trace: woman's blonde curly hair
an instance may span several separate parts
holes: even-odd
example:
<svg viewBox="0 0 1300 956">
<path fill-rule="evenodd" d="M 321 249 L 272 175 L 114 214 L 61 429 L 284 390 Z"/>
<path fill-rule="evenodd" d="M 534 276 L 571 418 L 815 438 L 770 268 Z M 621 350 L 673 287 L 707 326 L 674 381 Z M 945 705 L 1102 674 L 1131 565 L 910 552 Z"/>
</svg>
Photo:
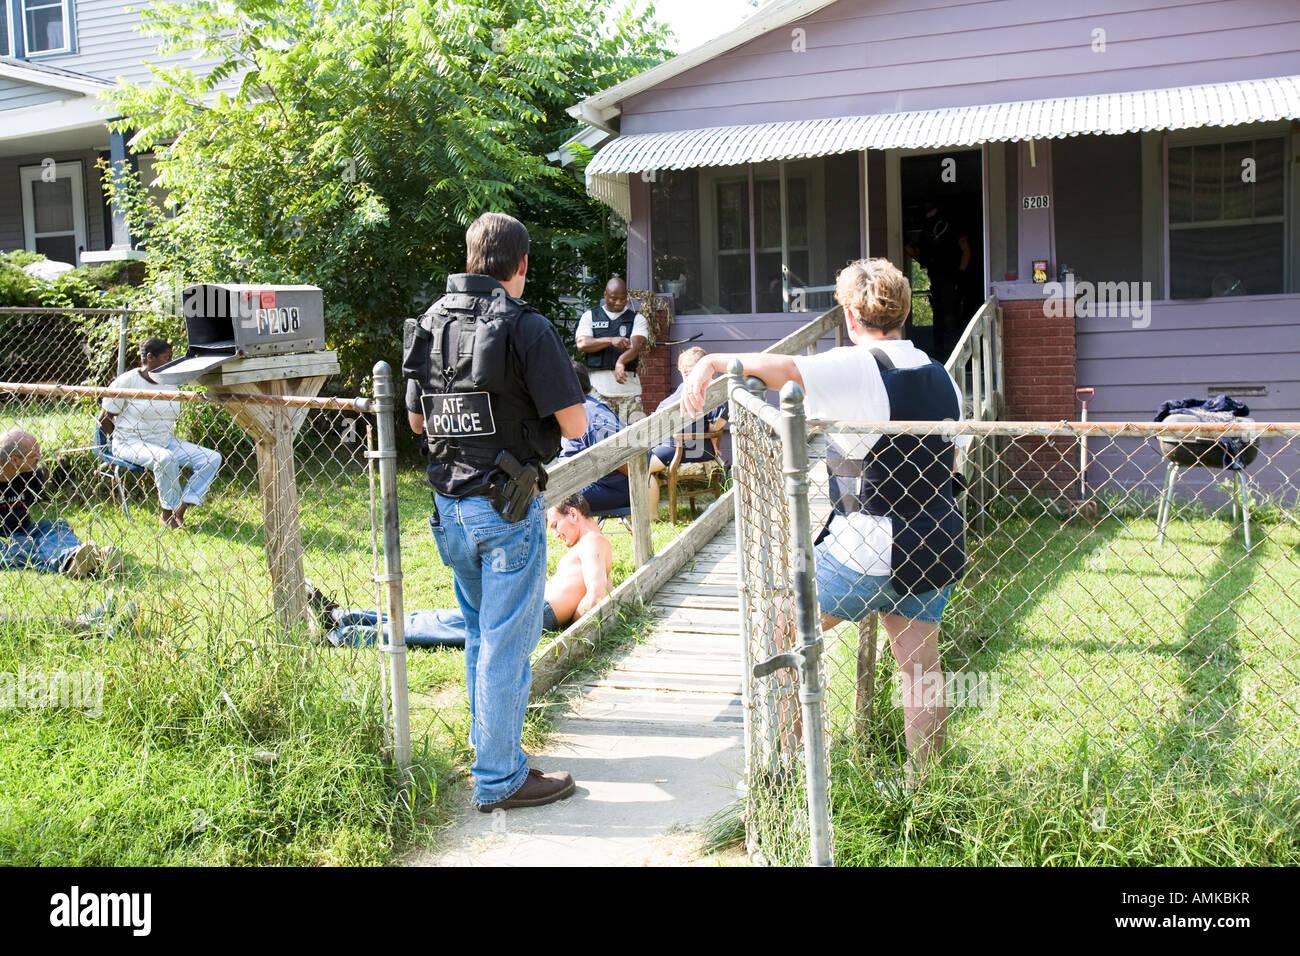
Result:
<svg viewBox="0 0 1300 956">
<path fill-rule="evenodd" d="M 837 276 L 835 298 L 844 307 L 851 308 L 862 326 L 886 332 L 902 327 L 910 311 L 911 290 L 909 281 L 887 258 L 860 259 L 847 265 Z"/>
</svg>

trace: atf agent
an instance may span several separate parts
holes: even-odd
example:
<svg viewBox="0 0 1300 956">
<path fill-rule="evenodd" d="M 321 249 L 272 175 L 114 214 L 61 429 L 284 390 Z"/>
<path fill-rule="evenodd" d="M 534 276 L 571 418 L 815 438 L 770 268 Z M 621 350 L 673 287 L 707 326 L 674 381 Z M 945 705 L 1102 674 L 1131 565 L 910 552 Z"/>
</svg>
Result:
<svg viewBox="0 0 1300 956">
<path fill-rule="evenodd" d="M 628 291 L 624 280 L 615 276 L 607 283 L 603 300 L 581 316 L 575 335 L 576 346 L 584 355 L 584 360 L 590 374 L 593 391 L 613 410 L 624 425 L 642 416 L 641 399 L 641 384 L 638 376 L 639 358 L 649 338 L 648 325 L 643 315 L 628 307 Z"/>
<path fill-rule="evenodd" d="M 530 655 L 541 635 L 546 565 L 543 463 L 558 455 L 561 437 L 579 437 L 586 431 L 584 397 L 562 343 L 551 322 L 520 299 L 527 275 L 529 239 L 525 226 L 509 216 L 487 212 L 467 230 L 467 273 L 448 278 L 447 291 L 420 319 L 407 322 L 403 360 L 411 429 L 426 436 L 435 509 L 430 521 L 440 558 L 454 572 L 456 597 L 465 618 L 466 665 L 476 803 L 484 811 L 546 804 L 573 794 L 574 782 L 568 773 L 543 774 L 529 768 L 520 740 L 531 683 Z"/>
</svg>

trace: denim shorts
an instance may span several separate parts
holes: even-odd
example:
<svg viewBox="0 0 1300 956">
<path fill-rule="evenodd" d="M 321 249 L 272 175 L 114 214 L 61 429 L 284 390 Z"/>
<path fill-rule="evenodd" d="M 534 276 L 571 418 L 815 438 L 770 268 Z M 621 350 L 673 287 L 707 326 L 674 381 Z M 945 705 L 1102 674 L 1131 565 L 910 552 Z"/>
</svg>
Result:
<svg viewBox="0 0 1300 956">
<path fill-rule="evenodd" d="M 815 560 L 820 611 L 845 621 L 859 621 L 876 612 L 932 623 L 940 622 L 951 592 L 951 586 L 919 594 L 898 594 L 892 589 L 890 576 L 865 575 L 847 567 L 818 548 Z"/>
</svg>

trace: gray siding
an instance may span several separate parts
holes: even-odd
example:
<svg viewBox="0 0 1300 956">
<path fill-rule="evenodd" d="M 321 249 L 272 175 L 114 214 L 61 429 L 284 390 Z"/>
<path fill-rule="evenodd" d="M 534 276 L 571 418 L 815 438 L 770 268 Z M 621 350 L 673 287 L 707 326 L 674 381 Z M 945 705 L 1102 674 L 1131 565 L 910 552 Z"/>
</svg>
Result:
<svg viewBox="0 0 1300 956">
<path fill-rule="evenodd" d="M 1080 278 L 1096 281 L 1140 281 L 1142 277 L 1142 208 L 1140 135 L 1122 136 L 1080 136 L 1052 141 L 1051 153 L 1057 265 L 1064 262 L 1072 267 Z"/>
<path fill-rule="evenodd" d="M 0 111 L 13 110 L 67 100 L 80 95 L 0 77 Z"/>
<path fill-rule="evenodd" d="M 1252 417 L 1260 421 L 1300 421 L 1300 299 L 1292 295 L 1153 302 L 1150 328 L 1134 329 L 1126 319 L 1081 318 L 1077 324 L 1077 384 L 1096 388 L 1089 415 L 1100 420 L 1151 421 L 1162 401 L 1207 396 L 1211 388 L 1232 390 L 1233 385 L 1263 386 L 1264 396 L 1233 395 L 1251 406 Z M 1124 441 L 1103 446 L 1089 475 L 1092 481 L 1110 480 L 1124 487 L 1141 485 L 1154 494 L 1165 471 L 1153 443 Z M 1289 488 L 1294 497 L 1300 472 L 1300 439 L 1286 446 L 1276 439 L 1264 444 L 1260 458 L 1248 471 L 1254 484 L 1272 494 Z M 1179 480 L 1181 493 L 1211 486 L 1224 476 L 1209 469 L 1192 469 Z"/>
<path fill-rule="evenodd" d="M 19 168 L 27 166 L 39 166 L 47 154 L 34 154 L 25 156 L 0 157 L 0 250 L 7 251 L 24 248 L 24 232 Z M 97 251 L 107 248 L 105 241 L 104 196 L 97 167 L 99 154 L 91 150 L 68 152 L 55 152 L 49 155 L 59 163 L 81 161 L 86 218 L 87 250 Z"/>
<path fill-rule="evenodd" d="M 1031 0 L 842 0 L 793 24 L 780 28 L 623 102 L 622 133 L 631 133 L 934 108 L 1152 88 L 1300 73 L 1300 5 L 1291 0 L 1146 0 L 1135 10 L 1133 0 L 1078 0 L 1049 3 Z M 794 28 L 806 31 L 807 52 L 792 52 Z M 1092 51 L 1093 30 L 1106 30 L 1106 52 Z"/>
<path fill-rule="evenodd" d="M 148 6 L 147 2 L 127 0 L 74 0 L 75 53 L 40 57 L 37 62 L 111 81 L 120 77 L 136 83 L 148 81 L 151 75 L 144 61 L 148 60 L 157 65 L 180 65 L 195 69 L 214 64 L 209 60 L 199 61 L 190 53 L 172 54 L 164 57 L 154 56 L 161 38 L 140 32 L 141 13 L 126 9 Z"/>
</svg>

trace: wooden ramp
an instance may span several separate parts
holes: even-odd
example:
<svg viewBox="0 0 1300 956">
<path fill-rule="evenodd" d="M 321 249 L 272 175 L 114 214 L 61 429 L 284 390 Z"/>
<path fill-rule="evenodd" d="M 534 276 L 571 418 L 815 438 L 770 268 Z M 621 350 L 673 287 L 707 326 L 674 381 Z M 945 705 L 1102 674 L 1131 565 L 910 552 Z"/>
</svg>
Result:
<svg viewBox="0 0 1300 956">
<path fill-rule="evenodd" d="M 648 600 L 654 621 L 646 640 L 627 653 L 611 672 L 581 684 L 546 751 L 535 756 L 534 767 L 570 771 L 578 788 L 571 799 L 546 807 L 487 815 L 468 807 L 434 853 L 419 853 L 408 862 L 419 865 L 525 866 L 606 865 L 676 865 L 699 861 L 699 826 L 738 797 L 736 787 L 743 774 L 741 663 L 734 526 L 729 523 Z"/>
</svg>

